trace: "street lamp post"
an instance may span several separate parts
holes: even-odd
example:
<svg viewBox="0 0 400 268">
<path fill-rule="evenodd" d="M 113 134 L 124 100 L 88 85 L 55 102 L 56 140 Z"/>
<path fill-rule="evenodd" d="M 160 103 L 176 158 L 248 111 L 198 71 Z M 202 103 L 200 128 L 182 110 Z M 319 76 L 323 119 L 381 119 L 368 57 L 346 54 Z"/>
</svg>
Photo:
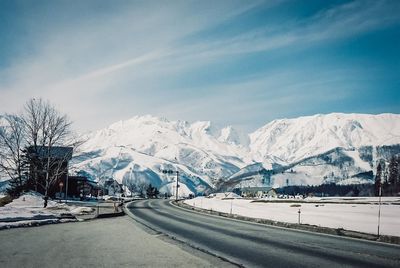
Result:
<svg viewBox="0 0 400 268">
<path fill-rule="evenodd" d="M 179 171 L 176 171 L 176 200 L 178 200 L 178 195 L 179 181 Z"/>
</svg>

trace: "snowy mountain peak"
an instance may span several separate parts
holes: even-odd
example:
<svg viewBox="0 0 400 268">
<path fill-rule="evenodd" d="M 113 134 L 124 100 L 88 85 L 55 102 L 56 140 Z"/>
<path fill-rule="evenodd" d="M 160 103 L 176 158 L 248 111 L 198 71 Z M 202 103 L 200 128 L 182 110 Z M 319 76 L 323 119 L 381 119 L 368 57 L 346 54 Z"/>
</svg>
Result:
<svg viewBox="0 0 400 268">
<path fill-rule="evenodd" d="M 207 121 L 198 121 L 193 123 L 192 123 L 190 127 L 191 133 L 199 133 L 209 135 L 215 137 L 217 134 L 218 136 L 218 128 L 211 123 L 213 122 Z"/>
<path fill-rule="evenodd" d="M 400 115 L 392 114 L 381 114 L 377 115 L 361 114 L 351 114 L 334 113 L 326 115 L 320 114 L 310 116 L 306 116 L 293 119 L 287 119 L 275 120 L 250 134 L 250 148 L 253 154 L 254 159 L 261 162 L 264 156 L 272 154 L 288 162 L 292 162 L 306 157 L 325 152 L 336 147 L 351 148 L 369 145 L 376 145 L 395 144 L 400 143 Z"/>
<path fill-rule="evenodd" d="M 249 136 L 235 129 L 231 126 L 226 126 L 228 127 L 223 128 L 218 139 L 219 140 L 223 142 L 236 145 L 240 145 L 244 147 L 248 147 L 249 145 Z"/>
</svg>

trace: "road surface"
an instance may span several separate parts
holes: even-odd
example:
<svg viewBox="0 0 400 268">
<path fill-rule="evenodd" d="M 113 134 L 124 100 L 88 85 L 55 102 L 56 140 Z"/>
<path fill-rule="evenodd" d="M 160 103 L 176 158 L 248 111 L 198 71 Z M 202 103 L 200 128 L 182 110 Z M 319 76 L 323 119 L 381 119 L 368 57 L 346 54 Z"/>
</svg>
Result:
<svg viewBox="0 0 400 268">
<path fill-rule="evenodd" d="M 90 220 L 91 221 L 49 225 L 37 227 L 19 228 L 0 231 L 0 267 L 9 268 L 39 267 L 37 268 L 56 267 L 163 267 L 231 267 L 232 265 L 215 258 L 211 258 L 208 254 L 190 251 L 163 239 L 160 235 L 151 235 L 143 230 L 139 225 L 127 216 L 114 218 Z"/>
<path fill-rule="evenodd" d="M 129 213 L 133 218 L 152 229 L 165 233 L 189 244 L 227 259 L 234 263 L 249 267 L 400 267 L 400 246 L 315 233 L 251 223 L 197 213 L 173 206 L 168 200 L 146 200 L 136 201 L 128 205 Z"/>
</svg>

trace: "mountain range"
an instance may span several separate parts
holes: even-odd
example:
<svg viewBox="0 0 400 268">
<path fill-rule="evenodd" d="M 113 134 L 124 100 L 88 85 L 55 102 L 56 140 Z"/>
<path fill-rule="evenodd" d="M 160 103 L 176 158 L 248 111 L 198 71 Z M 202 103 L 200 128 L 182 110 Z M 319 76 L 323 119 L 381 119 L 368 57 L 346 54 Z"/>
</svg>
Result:
<svg viewBox="0 0 400 268">
<path fill-rule="evenodd" d="M 106 128 L 83 135 L 84 143 L 73 159 L 73 166 L 75 171 L 88 176 L 94 180 L 113 178 L 126 185 L 134 187 L 150 183 L 159 188 L 161 192 L 174 193 L 175 175 L 163 172 L 163 170 L 179 171 L 179 179 L 181 183 L 180 194 L 185 195 L 191 193 L 197 194 L 217 190 L 229 190 L 237 187 L 254 186 L 314 185 L 333 182 L 340 184 L 361 183 L 372 183 L 375 165 L 378 159 L 387 159 L 400 152 L 400 114 L 382 114 L 376 115 L 331 113 L 333 114 L 307 116 L 291 119 L 283 119 L 275 120 L 249 134 L 244 133 L 230 126 L 219 127 L 208 121 L 190 123 L 186 121 L 170 121 L 166 119 L 152 116 L 137 116 L 125 121 L 119 121 Z"/>
</svg>

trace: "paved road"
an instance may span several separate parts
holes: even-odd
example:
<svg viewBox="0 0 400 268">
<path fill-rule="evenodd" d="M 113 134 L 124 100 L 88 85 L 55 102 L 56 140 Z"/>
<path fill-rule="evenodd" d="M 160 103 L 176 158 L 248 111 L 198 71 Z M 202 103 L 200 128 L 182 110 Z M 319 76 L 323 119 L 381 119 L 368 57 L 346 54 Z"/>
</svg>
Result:
<svg viewBox="0 0 400 268">
<path fill-rule="evenodd" d="M 143 200 L 131 203 L 128 207 L 136 220 L 154 229 L 168 234 L 188 243 L 226 258 L 236 263 L 249 267 L 400 267 L 400 246 L 360 240 L 294 230 L 261 225 L 196 213 L 171 205 L 168 200 Z"/>
<path fill-rule="evenodd" d="M 160 235 L 155 236 L 146 232 L 135 222 L 127 216 L 114 218 L 91 220 L 92 221 L 47 225 L 38 227 L 18 228 L 0 231 L 0 268 L 14 268 L 35 267 L 39 268 L 54 267 L 171 267 L 230 267 L 231 265 L 216 258 L 212 258 L 207 254 L 185 250 L 169 242 L 164 241 Z"/>
</svg>

